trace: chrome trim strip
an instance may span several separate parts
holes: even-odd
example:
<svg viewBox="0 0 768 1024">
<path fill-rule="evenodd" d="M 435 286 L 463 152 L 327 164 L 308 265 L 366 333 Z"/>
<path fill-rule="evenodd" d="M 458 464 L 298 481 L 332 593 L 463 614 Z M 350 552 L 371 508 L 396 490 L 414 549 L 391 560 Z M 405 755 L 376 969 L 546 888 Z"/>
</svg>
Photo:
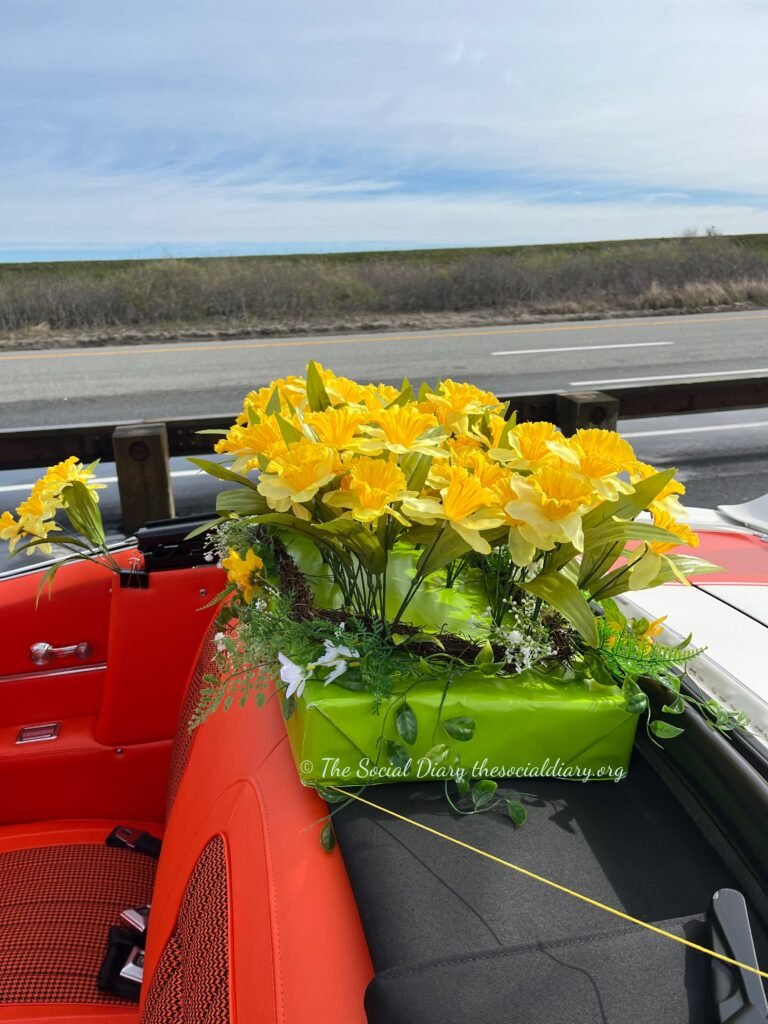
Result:
<svg viewBox="0 0 768 1024">
<path fill-rule="evenodd" d="M 41 678 L 59 678 L 76 674 L 83 674 L 104 671 L 107 667 L 106 663 L 97 663 L 97 664 L 81 666 L 75 666 L 58 669 L 50 669 L 36 672 L 34 671 L 10 675 L 4 675 L 0 676 L 0 684 L 12 682 L 19 682 L 37 680 Z"/>
</svg>

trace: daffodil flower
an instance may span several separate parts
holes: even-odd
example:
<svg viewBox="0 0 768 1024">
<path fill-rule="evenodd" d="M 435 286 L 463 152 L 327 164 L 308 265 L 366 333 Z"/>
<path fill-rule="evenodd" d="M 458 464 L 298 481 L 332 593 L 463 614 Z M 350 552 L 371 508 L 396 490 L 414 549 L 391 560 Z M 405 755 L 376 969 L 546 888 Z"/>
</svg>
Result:
<svg viewBox="0 0 768 1024">
<path fill-rule="evenodd" d="M 263 567 L 263 560 L 250 548 L 243 558 L 234 548 L 229 548 L 229 554 L 227 558 L 223 559 L 221 565 L 227 571 L 229 582 L 235 584 L 241 592 L 246 603 L 250 603 L 254 595 L 260 588 L 258 576 Z"/>
<path fill-rule="evenodd" d="M 430 497 L 405 499 L 402 504 L 403 514 L 419 523 L 431 525 L 440 520 L 445 520 L 470 548 L 481 554 L 488 554 L 491 550 L 490 545 L 481 535 L 481 531 L 495 528 L 504 524 L 504 518 L 500 510 L 494 507 L 494 497 L 491 491 L 483 487 L 479 479 L 461 467 L 452 467 L 446 474 L 448 484 L 440 489 L 440 500 Z"/>
<path fill-rule="evenodd" d="M 597 494 L 606 501 L 615 501 L 620 494 L 632 493 L 634 489 L 630 482 L 619 477 L 620 473 L 628 471 L 637 461 L 632 446 L 615 432 L 596 428 L 578 430 L 571 438 L 547 441 L 547 447 L 564 461 L 572 465 L 583 479 L 588 482 Z"/>
<path fill-rule="evenodd" d="M 410 524 L 392 504 L 416 493 L 407 490 L 405 476 L 396 464 L 380 459 L 357 457 L 348 462 L 348 472 L 342 479 L 340 489 L 325 495 L 323 500 L 331 506 L 350 510 L 348 515 L 362 523 L 376 523 L 384 514 L 389 515 L 405 526 Z"/>
<path fill-rule="evenodd" d="M 447 453 L 440 448 L 443 438 L 443 432 L 435 417 L 411 406 L 393 406 L 373 414 L 373 423 L 363 426 L 363 431 L 368 437 L 355 443 L 355 449 L 363 454 L 378 455 L 386 451 L 401 455 L 416 452 L 437 457 L 447 457 Z"/>
<path fill-rule="evenodd" d="M 550 550 L 558 543 L 571 543 L 579 550 L 583 549 L 583 536 L 582 517 L 594 501 L 594 492 L 588 483 L 571 472 L 569 467 L 546 464 L 528 477 L 515 477 L 511 485 L 516 497 L 506 504 L 505 511 L 509 517 L 518 523 L 517 529 L 524 541 L 540 550 Z"/>
<path fill-rule="evenodd" d="M 342 470 L 338 453 L 330 447 L 307 440 L 293 444 L 285 452 L 275 456 L 270 462 L 267 471 L 261 475 L 257 488 L 266 499 L 270 507 L 279 512 L 285 512 L 292 509 L 299 518 L 309 519 L 309 513 L 300 505 L 311 500 L 321 488 L 331 482 Z"/>
<path fill-rule="evenodd" d="M 557 457 L 550 444 L 565 443 L 566 439 L 554 424 L 546 421 L 533 421 L 517 424 L 507 432 L 507 447 L 492 446 L 489 455 L 493 459 L 517 470 L 536 470 L 545 464 L 555 462 Z"/>
<path fill-rule="evenodd" d="M 677 520 L 666 511 L 654 511 L 653 519 L 655 526 L 675 534 L 679 539 L 679 543 L 654 541 L 643 545 L 643 553 L 638 559 L 633 551 L 628 571 L 629 575 L 629 589 L 635 591 L 649 588 L 664 566 L 668 567 L 681 584 L 690 585 L 687 579 L 668 556 L 669 552 L 682 545 L 694 548 L 700 544 L 699 536 L 685 523 Z"/>
</svg>

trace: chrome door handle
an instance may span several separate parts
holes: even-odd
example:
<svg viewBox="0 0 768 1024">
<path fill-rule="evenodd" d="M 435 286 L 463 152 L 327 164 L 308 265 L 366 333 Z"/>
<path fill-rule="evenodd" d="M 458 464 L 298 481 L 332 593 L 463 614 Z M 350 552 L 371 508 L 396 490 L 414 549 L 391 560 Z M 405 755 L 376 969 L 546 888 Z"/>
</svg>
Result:
<svg viewBox="0 0 768 1024">
<path fill-rule="evenodd" d="M 37 665 L 45 665 L 56 659 L 74 656 L 83 659 L 89 658 L 92 651 L 91 646 L 87 641 L 68 646 L 57 647 L 45 642 L 41 642 L 31 645 L 29 653 L 30 660 Z"/>
</svg>

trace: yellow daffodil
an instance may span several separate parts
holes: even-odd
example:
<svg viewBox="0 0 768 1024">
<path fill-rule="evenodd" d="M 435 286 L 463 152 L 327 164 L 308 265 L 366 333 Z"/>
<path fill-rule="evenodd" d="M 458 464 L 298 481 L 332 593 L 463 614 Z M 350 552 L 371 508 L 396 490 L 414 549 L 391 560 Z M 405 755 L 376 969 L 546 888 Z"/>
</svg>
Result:
<svg viewBox="0 0 768 1024">
<path fill-rule="evenodd" d="M 432 497 L 407 498 L 403 501 L 402 510 L 407 517 L 429 526 L 440 520 L 446 521 L 472 549 L 482 554 L 490 553 L 490 545 L 481 535 L 481 531 L 503 526 L 504 518 L 500 509 L 494 506 L 494 494 L 482 485 L 478 479 L 463 467 L 452 467 L 447 474 L 447 484 L 440 489 L 440 500 Z"/>
<path fill-rule="evenodd" d="M 12 554 L 23 534 L 21 524 L 16 521 L 10 511 L 4 511 L 0 517 L 0 539 L 4 540 L 9 542 L 9 549 Z"/>
<path fill-rule="evenodd" d="M 340 377 L 328 370 L 316 364 L 325 389 L 333 405 L 348 404 L 359 404 L 363 403 L 366 391 L 365 387 L 347 377 Z"/>
<path fill-rule="evenodd" d="M 399 391 L 390 385 L 382 384 L 368 385 L 364 390 L 361 401 L 368 411 L 373 412 L 377 412 L 391 404 L 398 397 Z"/>
<path fill-rule="evenodd" d="M 365 422 L 367 418 L 365 411 L 349 406 L 329 407 L 325 411 L 306 414 L 305 421 L 311 428 L 321 443 L 341 451 L 350 446 L 353 440 L 358 434 L 361 424 Z"/>
<path fill-rule="evenodd" d="M 565 442 L 565 438 L 554 424 L 544 421 L 532 421 L 518 424 L 511 428 L 507 436 L 508 448 L 493 447 L 490 452 L 491 457 L 513 468 L 521 470 L 534 470 L 545 464 L 554 462 L 557 458 L 549 443 Z"/>
<path fill-rule="evenodd" d="M 75 456 L 71 456 L 61 462 L 49 468 L 39 482 L 41 490 L 46 494 L 52 497 L 58 497 L 66 486 L 74 482 L 84 483 L 92 491 L 103 489 L 106 485 L 93 480 L 93 467 L 83 466 Z M 98 501 L 98 495 L 94 493 L 94 499 Z"/>
<path fill-rule="evenodd" d="M 665 565 L 669 568 L 680 582 L 687 584 L 687 580 L 667 556 L 679 546 L 698 547 L 700 540 L 698 536 L 687 524 L 676 519 L 664 510 L 655 510 L 653 514 L 654 525 L 673 534 L 678 538 L 678 542 L 655 541 L 643 545 L 633 553 L 630 557 L 629 586 L 631 590 L 641 590 L 650 586 Z M 642 555 L 637 559 L 637 550 L 642 550 Z"/>
<path fill-rule="evenodd" d="M 229 582 L 237 586 L 241 592 L 246 603 L 250 603 L 254 595 L 260 588 L 259 575 L 263 567 L 263 560 L 252 549 L 248 550 L 244 558 L 235 549 L 229 548 L 229 556 L 221 561 L 222 567 L 226 569 Z"/>
<path fill-rule="evenodd" d="M 265 416 L 256 422 L 246 427 L 235 425 L 231 428 L 226 436 L 216 443 L 215 452 L 233 454 L 235 458 L 231 466 L 232 471 L 239 473 L 247 472 L 258 464 L 258 456 L 269 458 L 285 450 L 287 446 L 275 416 Z"/>
<path fill-rule="evenodd" d="M 621 494 L 631 493 L 633 489 L 631 482 L 619 478 L 620 473 L 630 471 L 637 461 L 631 445 L 616 432 L 594 428 L 578 430 L 572 437 L 558 441 L 548 441 L 548 447 L 565 461 L 571 463 L 603 499 L 609 501 L 615 500 Z"/>
<path fill-rule="evenodd" d="M 373 415 L 373 422 L 363 427 L 367 438 L 356 443 L 356 449 L 366 454 L 377 455 L 386 450 L 399 455 L 415 452 L 436 456 L 446 456 L 445 452 L 440 449 L 443 434 L 434 416 L 420 411 L 413 405 L 391 407 Z"/>
<path fill-rule="evenodd" d="M 326 495 L 323 500 L 331 506 L 349 509 L 349 515 L 360 522 L 367 523 L 378 521 L 385 514 L 391 515 L 404 525 L 409 525 L 402 515 L 393 507 L 394 503 L 413 493 L 406 490 L 405 476 L 396 463 L 380 459 L 358 458 L 348 461 L 348 472 L 342 479 L 340 489 Z"/>
<path fill-rule="evenodd" d="M 536 545 L 526 538 L 521 532 L 520 527 L 524 525 L 523 521 L 515 518 L 508 513 L 507 508 L 511 502 L 518 500 L 518 494 L 515 488 L 515 482 L 524 479 L 516 474 L 507 472 L 492 486 L 495 502 L 501 509 L 505 522 L 509 527 L 508 546 L 512 559 L 516 565 L 523 567 L 530 565 L 534 560 L 536 553 Z"/>
<path fill-rule="evenodd" d="M 440 381 L 434 392 L 428 392 L 420 406 L 423 410 L 434 414 L 440 424 L 445 426 L 457 433 L 466 433 L 469 428 L 469 416 L 479 416 L 484 413 L 497 414 L 503 411 L 503 406 L 491 392 L 483 391 L 475 386 L 467 383 L 457 383 L 450 379 Z"/>
<path fill-rule="evenodd" d="M 648 509 L 654 513 L 663 512 L 674 518 L 682 517 L 685 513 L 680 503 L 680 497 L 685 494 L 686 488 L 682 483 L 673 478 L 665 486 L 651 503 Z M 633 484 L 646 479 L 656 474 L 658 470 L 650 464 L 637 461 L 631 469 L 630 479 Z"/>
<path fill-rule="evenodd" d="M 257 487 L 259 492 L 265 497 L 269 506 L 279 512 L 285 512 L 291 509 L 299 518 L 310 519 L 310 513 L 300 506 L 312 499 L 322 487 L 331 482 L 341 470 L 342 466 L 337 452 L 328 446 L 309 441 L 301 441 L 293 444 L 284 451 L 271 459 L 266 472 L 261 474 Z"/>
<path fill-rule="evenodd" d="M 519 530 L 524 540 L 541 550 L 551 550 L 556 543 L 571 543 L 579 550 L 583 549 L 582 517 L 592 504 L 595 496 L 593 489 L 587 481 L 573 473 L 570 466 L 546 464 L 530 476 L 516 478 L 512 485 L 517 497 L 505 505 L 505 510 L 510 517 L 520 522 Z"/>
</svg>

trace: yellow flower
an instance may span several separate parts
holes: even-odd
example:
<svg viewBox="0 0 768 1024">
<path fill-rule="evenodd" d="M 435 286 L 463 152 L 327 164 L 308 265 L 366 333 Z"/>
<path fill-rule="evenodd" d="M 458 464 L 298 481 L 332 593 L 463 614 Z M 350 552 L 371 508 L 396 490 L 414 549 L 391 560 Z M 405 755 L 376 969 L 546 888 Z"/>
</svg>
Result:
<svg viewBox="0 0 768 1024">
<path fill-rule="evenodd" d="M 530 476 L 516 478 L 511 485 L 517 497 L 505 505 L 506 514 L 520 522 L 519 530 L 524 540 L 541 550 L 551 550 L 556 543 L 571 543 L 580 551 L 583 547 L 582 517 L 594 500 L 594 492 L 588 482 L 573 473 L 567 465 L 546 464 Z"/>
<path fill-rule="evenodd" d="M 681 517 L 685 514 L 679 500 L 680 496 L 685 495 L 686 488 L 681 482 L 672 478 L 650 504 L 649 509 L 653 512 L 664 512 L 673 517 Z M 646 479 L 656 474 L 658 470 L 651 465 L 638 461 L 632 468 L 630 479 L 633 484 Z"/>
<path fill-rule="evenodd" d="M 366 454 L 377 455 L 386 450 L 398 454 L 413 452 L 432 455 L 446 455 L 439 448 L 442 438 L 440 429 L 434 416 L 421 412 L 413 403 L 406 406 L 394 406 L 374 414 L 373 423 L 362 427 L 368 438 L 357 443 L 356 448 Z M 425 436 L 430 432 L 434 432 L 434 436 Z"/>
<path fill-rule="evenodd" d="M 547 446 L 565 461 L 578 468 L 579 473 L 590 482 L 599 496 L 608 501 L 616 500 L 619 494 L 633 492 L 632 484 L 619 478 L 617 474 L 630 471 L 637 462 L 632 446 L 616 432 L 593 428 L 579 430 L 571 437 L 562 441 L 550 441 Z"/>
<path fill-rule="evenodd" d="M 9 549 L 12 554 L 23 533 L 21 524 L 16 521 L 10 511 L 4 511 L 0 517 L 0 539 L 4 540 L 9 542 Z"/>
<path fill-rule="evenodd" d="M 368 418 L 363 411 L 348 406 L 330 407 L 324 411 L 305 414 L 305 421 L 314 431 L 318 439 L 322 443 L 338 450 L 349 447 L 359 430 L 360 425 Z"/>
<path fill-rule="evenodd" d="M 682 545 L 694 548 L 699 546 L 700 540 L 698 536 L 687 524 L 676 519 L 662 509 L 653 511 L 654 525 L 673 534 L 680 539 L 678 543 L 672 542 L 654 541 L 641 547 L 643 553 L 637 560 L 631 555 L 629 574 L 629 590 L 641 590 L 651 586 L 665 564 L 680 582 L 687 585 L 687 580 L 668 557 L 669 552 Z"/>
<path fill-rule="evenodd" d="M 565 442 L 565 438 L 554 424 L 544 421 L 534 421 L 516 424 L 508 433 L 508 448 L 493 447 L 490 453 L 491 457 L 516 469 L 527 469 L 534 470 L 545 464 L 555 461 L 557 457 L 550 447 L 550 442 Z"/>
<path fill-rule="evenodd" d="M 243 473 L 257 465 L 259 454 L 269 458 L 287 448 L 277 420 L 274 416 L 265 416 L 248 427 L 234 425 L 226 436 L 216 443 L 215 451 L 219 453 L 230 453 L 236 456 L 231 466 L 234 472 Z"/>
<path fill-rule="evenodd" d="M 325 389 L 333 405 L 348 404 L 359 404 L 363 402 L 366 390 L 362 385 L 345 377 L 339 377 L 331 371 L 316 364 Z"/>
<path fill-rule="evenodd" d="M 259 583 L 258 579 L 260 572 L 263 568 L 263 560 L 250 548 L 243 559 L 235 549 L 229 548 L 229 556 L 222 560 L 222 567 L 226 569 L 229 582 L 237 586 L 241 592 L 246 603 L 250 603 L 254 595 L 259 589 Z"/>
<path fill-rule="evenodd" d="M 341 480 L 341 489 L 325 495 L 324 501 L 332 506 L 350 509 L 350 516 L 363 523 L 378 521 L 383 514 L 389 514 L 404 525 L 409 525 L 400 513 L 391 506 L 413 492 L 407 492 L 405 476 L 395 463 L 379 459 L 355 458 L 348 462 L 349 472 Z"/>
<path fill-rule="evenodd" d="M 407 498 L 403 501 L 402 510 L 405 515 L 420 523 L 431 525 L 437 520 L 445 520 L 472 549 L 482 554 L 490 554 L 491 548 L 487 541 L 480 535 L 481 531 L 495 528 L 504 524 L 503 513 L 495 506 L 493 493 L 482 485 L 478 478 L 462 467 L 451 467 L 446 474 L 447 484 L 440 489 L 440 500 L 432 497 Z"/>
<path fill-rule="evenodd" d="M 309 441 L 302 441 L 294 444 L 271 459 L 266 472 L 261 474 L 257 487 L 259 492 L 265 497 L 270 507 L 282 513 L 292 508 L 295 514 L 301 518 L 309 518 L 309 512 L 298 507 L 303 503 L 311 500 L 321 488 L 332 481 L 342 468 L 337 452 L 328 446 Z"/>
<path fill-rule="evenodd" d="M 280 403 L 280 412 L 285 415 L 290 415 L 292 409 L 299 409 L 306 400 L 306 382 L 304 378 L 299 376 L 289 376 L 275 381 L 267 387 L 263 387 L 256 391 L 251 391 L 245 398 L 243 404 L 243 410 L 237 419 L 237 425 L 246 426 L 252 421 L 254 417 L 264 413 L 276 389 Z"/>
<path fill-rule="evenodd" d="M 384 407 L 390 405 L 399 394 L 398 390 L 390 385 L 381 384 L 367 386 L 364 390 L 361 401 L 370 412 L 378 412 Z"/>
<path fill-rule="evenodd" d="M 93 469 L 82 465 L 76 456 L 70 456 L 65 460 L 49 468 L 43 478 L 39 482 L 42 490 L 47 494 L 53 496 L 58 496 L 65 487 L 74 482 L 85 483 L 91 490 L 102 489 L 107 485 L 92 480 Z M 93 496 L 98 500 L 98 495 Z"/>
<path fill-rule="evenodd" d="M 492 392 L 483 391 L 475 386 L 467 383 L 458 383 L 449 379 L 439 382 L 435 392 L 429 392 L 420 406 L 424 411 L 433 413 L 441 424 L 459 433 L 467 433 L 469 416 L 478 416 L 484 413 L 497 414 L 503 411 L 503 406 Z"/>
</svg>

